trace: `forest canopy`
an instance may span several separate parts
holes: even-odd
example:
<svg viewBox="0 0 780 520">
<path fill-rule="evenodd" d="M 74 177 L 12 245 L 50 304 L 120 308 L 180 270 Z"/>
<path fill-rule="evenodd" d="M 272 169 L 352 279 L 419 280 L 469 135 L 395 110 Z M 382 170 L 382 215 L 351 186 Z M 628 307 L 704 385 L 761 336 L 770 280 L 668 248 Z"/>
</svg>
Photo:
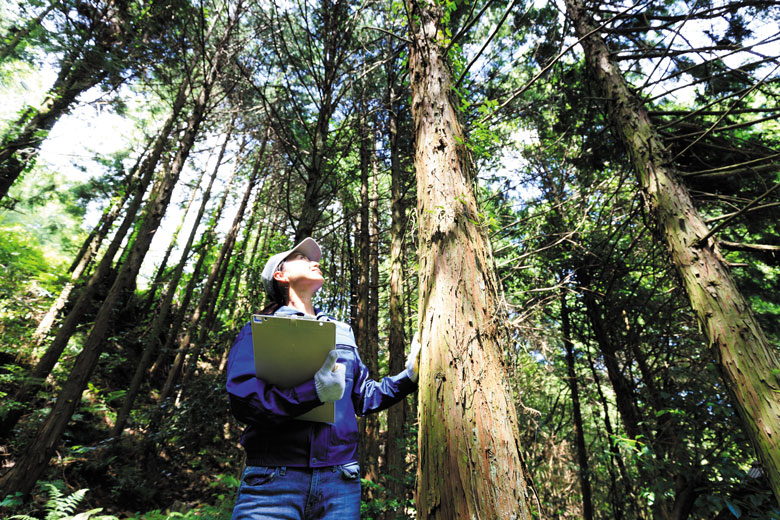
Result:
<svg viewBox="0 0 780 520">
<path fill-rule="evenodd" d="M 0 0 L 0 468 L 0 513 L 42 518 L 230 518 L 242 466 L 241 425 L 230 413 L 225 388 L 227 355 L 240 328 L 267 303 L 260 275 L 268 257 L 312 236 L 322 245 L 325 283 L 314 304 L 352 326 L 362 358 L 373 378 L 401 372 L 414 335 L 423 341 L 419 392 L 386 412 L 360 419 L 362 518 L 423 518 L 780 519 L 780 7 L 774 0 L 669 0 L 665 2 L 470 0 L 312 1 Z"/>
</svg>

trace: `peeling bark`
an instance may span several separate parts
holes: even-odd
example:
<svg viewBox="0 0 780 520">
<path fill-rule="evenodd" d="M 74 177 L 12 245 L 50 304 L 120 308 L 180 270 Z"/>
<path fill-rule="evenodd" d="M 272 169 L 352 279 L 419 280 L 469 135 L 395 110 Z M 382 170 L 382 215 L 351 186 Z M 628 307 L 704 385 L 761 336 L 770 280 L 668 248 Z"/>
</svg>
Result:
<svg viewBox="0 0 780 520">
<path fill-rule="evenodd" d="M 437 4 L 411 0 L 407 1 L 411 39 L 409 65 L 415 135 L 415 168 L 417 177 L 420 253 L 419 330 L 423 347 L 419 383 L 419 463 L 417 502 L 418 518 L 478 518 L 531 519 L 521 458 L 515 405 L 505 380 L 500 341 L 504 322 L 498 308 L 499 287 L 495 273 L 490 245 L 481 225 L 473 188 L 474 181 L 469 153 L 464 144 L 464 134 L 453 104 L 451 74 L 439 35 L 442 8 Z"/>
</svg>

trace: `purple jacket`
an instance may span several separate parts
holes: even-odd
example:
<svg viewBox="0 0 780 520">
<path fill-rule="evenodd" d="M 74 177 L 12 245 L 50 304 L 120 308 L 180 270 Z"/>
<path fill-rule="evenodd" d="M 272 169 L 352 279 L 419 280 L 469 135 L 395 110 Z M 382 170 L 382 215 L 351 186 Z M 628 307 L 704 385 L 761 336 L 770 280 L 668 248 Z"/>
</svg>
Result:
<svg viewBox="0 0 780 520">
<path fill-rule="evenodd" d="M 244 325 L 230 351 L 227 368 L 227 388 L 231 411 L 238 420 L 247 425 L 240 441 L 247 452 L 247 466 L 325 467 L 356 461 L 358 435 L 356 415 L 361 416 L 382 410 L 401 400 L 418 387 L 404 371 L 396 376 L 383 378 L 379 383 L 368 378 L 368 370 L 360 359 L 351 327 L 319 312 L 316 319 L 336 322 L 336 348 L 339 355 L 338 362 L 346 366 L 346 385 L 343 398 L 335 403 L 335 424 L 327 424 L 292 419 L 322 404 L 317 396 L 313 378 L 295 387 L 284 389 L 268 384 L 256 377 L 250 324 Z M 276 316 L 303 316 L 305 314 L 285 305 L 276 312 Z"/>
</svg>

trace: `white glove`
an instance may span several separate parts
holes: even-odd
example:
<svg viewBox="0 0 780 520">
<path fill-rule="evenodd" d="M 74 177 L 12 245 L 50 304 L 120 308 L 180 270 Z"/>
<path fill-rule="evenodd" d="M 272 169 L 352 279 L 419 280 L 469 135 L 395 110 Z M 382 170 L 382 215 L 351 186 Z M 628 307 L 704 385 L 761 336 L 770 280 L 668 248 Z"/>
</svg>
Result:
<svg viewBox="0 0 780 520">
<path fill-rule="evenodd" d="M 317 372 L 314 377 L 316 393 L 319 399 L 324 403 L 338 401 L 343 396 L 345 389 L 345 365 L 337 363 L 338 355 L 337 350 L 331 350 L 322 366 Z"/>
<path fill-rule="evenodd" d="M 413 338 L 409 355 L 406 362 L 406 371 L 409 378 L 416 382 L 418 381 L 419 375 L 419 369 L 421 346 L 419 339 L 419 334 L 415 334 L 414 338 Z"/>
</svg>

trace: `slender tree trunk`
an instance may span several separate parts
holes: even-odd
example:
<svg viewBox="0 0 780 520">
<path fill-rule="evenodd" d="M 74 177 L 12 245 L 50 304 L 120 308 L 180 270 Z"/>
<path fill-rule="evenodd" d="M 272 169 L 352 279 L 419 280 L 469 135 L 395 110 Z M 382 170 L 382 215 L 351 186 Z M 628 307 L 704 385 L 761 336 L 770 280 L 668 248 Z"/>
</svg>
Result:
<svg viewBox="0 0 780 520">
<path fill-rule="evenodd" d="M 71 273 L 70 279 L 63 288 L 59 295 L 37 327 L 32 339 L 36 345 L 41 345 L 51 329 L 56 319 L 68 301 L 77 281 L 83 276 L 93 259 L 97 254 L 102 243 L 131 194 L 135 192 L 142 172 L 141 166 L 149 148 L 138 158 L 138 161 L 125 180 L 125 185 L 118 196 L 114 197 L 113 201 L 104 211 L 99 222 L 92 230 L 80 249 L 69 269 Z M 145 186 L 141 193 L 147 191 Z M 150 144 L 156 142 L 155 138 Z"/>
<path fill-rule="evenodd" d="M 357 281 L 356 322 L 355 333 L 360 356 L 364 363 L 370 358 L 371 344 L 370 330 L 369 323 L 370 273 L 369 218 L 368 181 L 365 137 L 365 123 L 361 120 L 360 127 L 360 205 L 358 211 L 359 218 L 357 229 L 356 245 L 358 249 Z M 375 482 L 376 474 L 376 450 L 377 444 L 375 434 L 366 417 L 360 417 L 359 421 L 361 440 L 359 444 L 359 460 L 364 478 Z M 376 373 L 370 373 L 370 377 L 375 377 Z"/>
<path fill-rule="evenodd" d="M 323 86 L 321 106 L 318 115 L 318 121 L 315 129 L 314 144 L 310 151 L 311 161 L 306 170 L 306 184 L 304 192 L 304 201 L 297 224 L 294 243 L 298 243 L 305 238 L 312 236 L 315 228 L 322 216 L 321 203 L 323 186 L 329 175 L 327 163 L 325 155 L 328 142 L 329 128 L 330 121 L 335 107 L 331 103 L 333 83 L 328 80 Z M 327 59 L 324 65 L 325 69 L 324 76 L 328 77 L 333 75 L 332 65 Z M 322 10 L 329 9 L 324 4 Z M 323 54 L 327 54 L 329 49 L 326 49 Z M 331 41 L 327 37 L 326 42 Z"/>
<path fill-rule="evenodd" d="M 591 490 L 588 459 L 585 442 L 577 379 L 575 368 L 574 345 L 572 339 L 568 304 L 567 306 L 565 294 L 561 294 L 561 318 L 563 341 L 566 353 L 568 380 L 572 398 L 572 412 L 574 421 L 575 437 L 579 470 L 578 474 L 582 493 L 583 511 L 583 519 L 592 520 L 593 514 L 592 494 Z"/>
<path fill-rule="evenodd" d="M 390 145 L 391 179 L 391 209 L 389 299 L 388 364 L 390 374 L 400 373 L 404 369 L 405 359 L 404 323 L 403 259 L 404 232 L 406 225 L 404 194 L 405 181 L 399 158 L 397 107 L 393 79 L 390 80 L 388 128 Z M 387 442 L 385 450 L 386 469 L 382 472 L 388 476 L 387 486 L 392 496 L 404 502 L 405 487 L 403 483 L 406 468 L 405 451 L 402 443 L 407 405 L 405 400 L 387 410 Z M 390 520 L 392 512 L 385 517 Z"/>
<path fill-rule="evenodd" d="M 353 239 L 347 241 L 347 250 L 346 254 L 349 277 L 349 285 L 350 289 L 349 294 L 350 319 L 355 335 L 356 341 L 360 343 L 360 326 L 358 310 L 360 303 L 360 288 L 359 281 L 360 279 L 359 266 L 360 259 L 355 260 L 356 254 L 359 255 L 360 235 L 360 216 L 358 211 L 351 217 L 346 217 L 347 233 Z"/>
<path fill-rule="evenodd" d="M 141 167 L 142 175 L 131 202 L 128 206 L 124 220 L 118 229 L 97 268 L 81 292 L 77 301 L 64 320 L 46 351 L 34 368 L 27 383 L 16 392 L 14 399 L 22 403 L 28 403 L 33 399 L 41 384 L 47 377 L 58 361 L 69 340 L 76 330 L 88 308 L 92 305 L 94 296 L 99 287 L 104 283 L 111 271 L 113 260 L 123 240 L 136 218 L 158 162 L 162 154 L 174 124 L 178 118 L 186 100 L 188 85 L 182 84 L 170 115 L 159 135 L 151 154 L 144 160 Z M 0 437 L 6 437 L 24 413 L 24 409 L 14 409 L 9 412 L 0 424 Z"/>
<path fill-rule="evenodd" d="M 260 238 L 266 226 L 259 225 L 264 221 L 265 183 L 257 191 L 249 224 L 246 228 L 243 240 L 239 249 L 240 252 L 233 265 L 235 272 L 234 282 L 228 281 L 228 291 L 222 301 L 233 302 L 234 309 L 233 316 L 233 323 L 240 323 L 242 315 L 249 319 L 251 300 L 247 298 L 249 286 L 253 283 L 252 276 L 252 268 L 257 260 L 257 255 Z M 252 239 L 251 250 L 247 256 L 246 249 Z M 230 335 L 235 338 L 235 333 Z"/>
<path fill-rule="evenodd" d="M 611 491 L 613 511 L 613 516 L 615 520 L 622 520 L 623 516 L 623 501 L 628 497 L 628 502 L 633 505 L 633 509 L 636 510 L 636 504 L 638 501 L 634 499 L 635 495 L 621 454 L 617 445 L 614 441 L 615 437 L 615 433 L 610 420 L 608 403 L 601 387 L 600 377 L 590 354 L 590 349 L 586 349 L 590 369 L 604 413 L 604 423 L 607 436 L 607 443 L 610 448 L 610 453 L 611 463 L 609 467 L 611 478 Z M 621 496 L 619 488 L 619 483 L 613 474 L 612 465 L 617 466 L 622 483 L 625 496 Z"/>
<path fill-rule="evenodd" d="M 371 204 L 369 193 L 369 171 L 371 167 L 371 129 L 365 113 L 365 104 L 361 100 L 360 147 L 360 175 L 361 181 L 360 200 L 359 255 L 360 259 L 358 289 L 357 328 L 359 353 L 362 360 L 369 370 L 370 376 L 376 378 L 378 374 L 377 351 L 377 338 L 373 336 L 372 317 L 371 287 L 373 282 L 371 278 L 372 265 L 370 216 Z M 372 414 L 360 419 L 364 436 L 360 444 L 360 463 L 364 478 L 378 483 L 379 473 L 379 423 L 377 415 Z M 371 489 L 366 492 L 371 496 Z"/>
<path fill-rule="evenodd" d="M 55 82 L 41 106 L 37 108 L 29 108 L 8 128 L 15 129 L 5 135 L 0 146 L 0 202 L 5 198 L 11 186 L 24 170 L 33 164 L 42 143 L 51 129 L 61 116 L 65 114 L 79 95 L 102 81 L 107 75 L 105 71 L 96 70 L 88 62 L 93 53 L 101 55 L 95 62 L 100 63 L 104 50 L 96 46 L 92 53 L 70 65 L 63 65 Z"/>
<path fill-rule="evenodd" d="M 237 173 L 238 163 L 237 159 L 219 202 L 212 215 L 200 241 L 198 259 L 185 289 L 181 304 L 175 314 L 170 328 L 172 332 L 167 335 L 166 341 L 150 371 L 149 378 L 154 380 L 157 374 L 163 369 L 163 365 L 170 353 L 174 342 L 178 339 L 177 331 L 181 330 L 182 324 L 187 313 L 196 286 L 200 281 L 201 272 L 207 258 L 215 237 L 216 227 L 220 220 Z M 241 157 L 246 142 L 242 142 L 237 156 Z M 170 375 L 170 371 L 163 387 L 169 386 L 168 379 Z M 181 367 L 181 360 L 177 366 Z M 173 364 L 177 364 L 175 358 Z"/>
<path fill-rule="evenodd" d="M 17 30 L 12 38 L 0 48 L 0 62 L 6 59 L 11 54 L 12 54 L 21 41 L 28 36 L 34 29 L 40 25 L 43 20 L 54 8 L 57 5 L 55 1 L 52 1 L 34 19 L 27 21 L 23 28 Z"/>
<path fill-rule="evenodd" d="M 205 168 L 201 170 L 198 178 L 194 184 L 188 200 L 181 217 L 180 221 L 171 238 L 168 246 L 156 271 L 155 276 L 150 284 L 143 307 L 144 311 L 141 313 L 145 314 L 154 304 L 157 299 L 158 289 L 162 284 L 163 280 L 170 256 L 177 244 L 179 235 L 185 223 L 190 210 L 195 201 L 199 189 L 205 173 Z"/>
<path fill-rule="evenodd" d="M 261 232 L 258 226 L 258 221 L 262 221 L 263 205 L 263 199 L 265 184 L 263 182 L 256 191 L 248 223 L 244 228 L 243 236 L 230 263 L 230 270 L 223 285 L 223 293 L 217 300 L 217 306 L 228 306 L 233 308 L 232 323 L 239 323 L 241 315 L 249 311 L 249 301 L 246 296 L 249 283 L 247 276 L 254 261 Z M 255 237 L 251 253 L 247 257 L 247 247 L 254 232 Z M 228 334 L 232 338 L 239 332 L 233 329 L 233 334 Z M 270 136 L 270 127 L 265 137 L 266 141 Z M 225 351 L 223 357 L 226 361 L 228 352 Z M 267 163 L 263 168 L 268 168 Z"/>
<path fill-rule="evenodd" d="M 17 461 L 15 466 L 0 478 L 0 494 L 5 495 L 20 491 L 26 495 L 32 490 L 38 478 L 45 469 L 74 411 L 80 403 L 82 393 L 106 345 L 105 338 L 117 308 L 132 286 L 169 203 L 171 195 L 203 121 L 221 61 L 216 57 L 211 64 L 183 136 L 173 164 L 160 184 L 157 192 L 147 203 L 141 218 L 142 224 L 129 252 L 127 259 L 120 267 L 116 278 L 98 312 L 95 321 L 82 350 L 76 360 L 71 372 L 49 414 L 41 425 L 26 452 Z M 225 38 L 231 33 L 228 28 Z"/>
<path fill-rule="evenodd" d="M 195 344 L 195 350 L 192 355 L 182 381 L 183 390 L 195 371 L 200 354 L 208 341 L 208 336 L 214 326 L 217 314 L 217 309 L 220 304 L 220 294 L 225 286 L 225 281 L 229 283 L 234 273 L 227 275 L 229 268 L 235 270 L 237 265 L 244 262 L 244 251 L 246 239 L 242 243 L 238 251 L 236 253 L 236 245 L 239 232 L 253 191 L 258 191 L 255 198 L 259 198 L 259 190 L 255 189 L 260 180 L 267 175 L 267 162 L 265 158 L 265 152 L 270 133 L 267 133 L 264 138 L 250 176 L 248 185 L 238 211 L 231 226 L 220 254 L 220 268 L 214 284 L 212 300 L 207 307 L 206 316 Z M 253 226 L 256 206 L 254 204 L 246 231 L 247 236 Z"/>
<path fill-rule="evenodd" d="M 602 358 L 607 369 L 607 374 L 614 390 L 616 404 L 626 432 L 630 438 L 635 440 L 644 434 L 639 425 L 641 413 L 637 410 L 635 405 L 637 401 L 633 387 L 622 372 L 618 363 L 617 354 L 617 349 L 614 345 L 606 329 L 600 308 L 590 287 L 590 279 L 586 270 L 580 270 L 578 275 L 582 284 L 583 289 L 582 293 L 590 325 L 602 354 Z"/>
<path fill-rule="evenodd" d="M 501 518 L 530 519 L 529 497 L 523 472 L 515 406 L 502 366 L 502 344 L 504 319 L 499 310 L 499 289 L 490 245 L 481 225 L 473 185 L 475 181 L 470 158 L 453 100 L 451 72 L 440 40 L 442 8 L 441 4 L 407 0 L 411 37 L 409 65 L 415 140 L 415 167 L 417 176 L 420 255 L 419 328 L 422 346 L 419 388 L 419 462 L 417 504 L 418 518 Z"/>
<path fill-rule="evenodd" d="M 614 124 L 628 151 L 644 192 L 649 211 L 654 215 L 703 332 L 709 344 L 745 429 L 768 477 L 776 499 L 780 502 L 780 374 L 777 370 L 780 360 L 764 334 L 751 309 L 736 285 L 713 239 L 703 240 L 709 232 L 678 175 L 671 159 L 640 100 L 629 89 L 617 66 L 612 62 L 608 48 L 596 31 L 580 0 L 566 0 L 567 11 L 582 41 L 588 68 L 607 101 L 607 108 Z"/>
<path fill-rule="evenodd" d="M 369 270 L 368 331 L 368 342 L 364 361 L 371 374 L 379 377 L 379 359 L 378 355 L 379 347 L 379 264 L 378 201 L 376 167 L 374 146 L 369 146 L 369 166 L 373 173 L 373 177 L 371 186 L 372 194 L 370 202 L 369 247 Z M 365 478 L 378 482 L 381 474 L 379 465 L 381 453 L 381 424 L 379 414 L 371 414 L 366 417 L 366 431 L 369 438 L 369 464 L 366 469 Z"/>
<path fill-rule="evenodd" d="M 272 231 L 280 228 L 281 223 L 270 219 L 267 212 L 263 220 L 265 224 L 262 228 L 262 239 L 258 236 L 253 247 L 251 267 L 248 279 L 247 296 L 248 303 L 250 310 L 264 300 L 264 291 L 262 287 L 261 273 L 264 266 L 264 261 L 268 256 L 269 243 Z M 272 219 L 280 219 L 282 214 L 276 214 Z M 267 191 L 269 197 L 273 192 L 272 188 Z"/>
<path fill-rule="evenodd" d="M 203 218 L 210 196 L 212 188 L 224 156 L 230 136 L 231 125 L 219 153 L 207 187 L 204 191 L 203 196 L 198 212 L 176 268 L 161 295 L 161 300 L 153 321 L 148 331 L 145 335 L 144 348 L 141 360 L 137 364 L 135 373 L 124 399 L 122 407 L 117 414 L 117 418 L 110 434 L 111 437 L 120 437 L 142 383 L 152 357 L 159 347 L 159 340 L 164 324 L 168 322 L 171 306 L 196 236 L 199 225 Z"/>
<path fill-rule="evenodd" d="M 195 348 L 192 353 L 184 376 L 183 386 L 189 378 L 195 367 L 209 330 L 210 318 L 214 311 L 215 297 L 221 284 L 220 272 L 224 275 L 223 266 L 232 252 L 241 223 L 252 192 L 256 185 L 262 165 L 262 156 L 265 146 L 264 142 L 259 155 L 255 160 L 248 184 L 234 220 L 206 281 L 197 306 L 189 320 L 190 324 L 184 337 L 179 343 L 177 357 L 161 394 L 161 401 L 171 395 L 177 375 L 184 365 L 184 360 L 187 354 L 194 335 L 199 331 L 195 342 Z M 204 325 L 200 324 L 201 317 L 205 315 Z"/>
</svg>

